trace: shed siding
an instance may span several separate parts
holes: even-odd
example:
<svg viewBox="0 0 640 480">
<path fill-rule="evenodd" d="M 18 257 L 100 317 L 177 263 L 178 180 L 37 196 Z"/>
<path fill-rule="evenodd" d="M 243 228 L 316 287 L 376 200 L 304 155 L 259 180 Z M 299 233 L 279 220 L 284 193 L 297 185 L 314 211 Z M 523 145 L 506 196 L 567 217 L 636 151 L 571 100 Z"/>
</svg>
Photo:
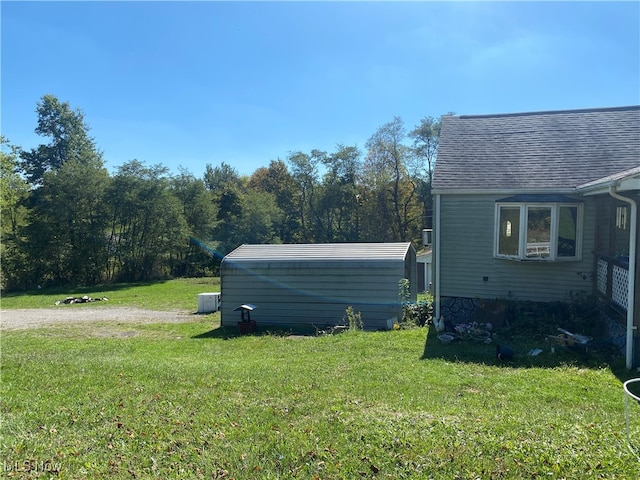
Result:
<svg viewBox="0 0 640 480">
<path fill-rule="evenodd" d="M 242 258 L 232 255 L 223 261 L 221 268 L 222 312 L 222 324 L 226 326 L 235 325 L 241 315 L 233 309 L 242 304 L 249 303 L 258 306 L 251 314 L 251 318 L 260 324 L 293 326 L 312 325 L 320 327 L 341 323 L 348 305 L 361 314 L 366 329 L 388 328 L 388 320 L 394 317 L 398 318 L 401 312 L 398 295 L 398 282 L 403 278 L 409 278 L 412 284 L 413 299 L 415 299 L 416 267 L 415 250 L 407 243 L 405 254 L 395 258 L 366 258 L 366 249 L 361 252 L 362 258 L 342 258 L 340 253 L 334 259 L 314 258 L 318 254 L 310 247 L 310 260 L 304 258 L 304 247 L 296 256 L 273 258 L 274 253 L 267 253 L 264 258 Z"/>
<path fill-rule="evenodd" d="M 590 292 L 592 288 L 593 254 L 593 243 L 595 224 L 595 203 L 590 199 L 584 202 L 582 261 L 560 262 L 521 262 L 493 258 L 495 201 L 502 197 L 491 195 L 441 195 L 441 235 L 440 239 L 441 257 L 441 295 L 445 297 L 490 298 L 507 298 L 517 300 L 546 301 L 566 300 L 572 291 Z"/>
</svg>

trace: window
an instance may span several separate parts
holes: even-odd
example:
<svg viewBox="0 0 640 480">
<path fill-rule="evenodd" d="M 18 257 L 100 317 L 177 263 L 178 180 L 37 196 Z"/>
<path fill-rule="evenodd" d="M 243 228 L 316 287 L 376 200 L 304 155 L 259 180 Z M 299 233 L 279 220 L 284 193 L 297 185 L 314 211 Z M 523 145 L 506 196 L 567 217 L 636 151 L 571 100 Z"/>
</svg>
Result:
<svg viewBox="0 0 640 480">
<path fill-rule="evenodd" d="M 628 211 L 626 206 L 617 206 L 616 209 L 616 227 L 619 229 L 626 230 L 628 221 Z"/>
<path fill-rule="evenodd" d="M 496 220 L 495 253 L 496 257 L 518 260 L 545 260 L 549 261 L 570 260 L 579 260 L 581 255 L 582 206 L 578 204 L 562 203 L 538 203 L 530 201 L 525 203 L 507 203 L 497 202 L 496 207 Z"/>
</svg>

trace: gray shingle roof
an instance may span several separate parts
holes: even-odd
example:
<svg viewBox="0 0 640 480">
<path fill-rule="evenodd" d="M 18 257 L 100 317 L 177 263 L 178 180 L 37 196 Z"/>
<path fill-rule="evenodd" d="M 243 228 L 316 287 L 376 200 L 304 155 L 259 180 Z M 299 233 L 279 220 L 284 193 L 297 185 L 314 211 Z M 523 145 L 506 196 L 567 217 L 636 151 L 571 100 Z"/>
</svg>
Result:
<svg viewBox="0 0 640 480">
<path fill-rule="evenodd" d="M 461 191 L 570 191 L 575 187 L 640 165 L 640 106 L 599 109 L 474 116 L 442 116 L 442 127 L 433 183 L 434 193 Z"/>
</svg>

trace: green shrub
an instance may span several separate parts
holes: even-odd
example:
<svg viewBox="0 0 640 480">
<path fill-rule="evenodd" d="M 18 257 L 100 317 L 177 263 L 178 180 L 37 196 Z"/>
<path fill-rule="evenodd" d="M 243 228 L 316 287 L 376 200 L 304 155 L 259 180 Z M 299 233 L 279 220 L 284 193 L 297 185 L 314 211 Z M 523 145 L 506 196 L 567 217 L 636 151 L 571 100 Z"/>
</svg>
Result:
<svg viewBox="0 0 640 480">
<path fill-rule="evenodd" d="M 430 324 L 432 320 L 432 309 L 433 305 L 432 302 L 426 301 L 419 301 L 415 303 L 405 303 L 402 307 L 402 319 L 400 323 L 400 327 L 424 326 Z"/>
<path fill-rule="evenodd" d="M 343 319 L 344 324 L 347 325 L 350 331 L 359 330 L 363 330 L 363 322 L 361 316 L 361 312 L 355 312 L 352 306 L 348 306 L 345 312 Z"/>
<path fill-rule="evenodd" d="M 406 304 L 410 302 L 411 298 L 410 287 L 410 280 L 404 278 L 399 281 L 398 286 L 398 295 L 402 304 Z"/>
</svg>

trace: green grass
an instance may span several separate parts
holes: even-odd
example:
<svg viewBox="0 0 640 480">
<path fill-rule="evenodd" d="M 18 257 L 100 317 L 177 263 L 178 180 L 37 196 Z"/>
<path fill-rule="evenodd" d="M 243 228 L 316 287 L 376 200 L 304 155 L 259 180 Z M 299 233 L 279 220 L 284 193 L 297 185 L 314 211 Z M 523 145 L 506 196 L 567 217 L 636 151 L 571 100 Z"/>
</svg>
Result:
<svg viewBox="0 0 640 480">
<path fill-rule="evenodd" d="M 25 308 L 44 308 L 53 307 L 56 301 L 63 300 L 69 296 L 81 296 L 85 295 L 95 298 L 108 297 L 108 306 L 135 306 L 141 308 L 160 310 L 172 310 L 195 311 L 197 307 L 197 295 L 201 293 L 221 291 L 219 278 L 192 278 L 161 281 L 145 284 L 112 284 L 87 287 L 73 287 L 37 290 L 24 293 L 13 293 L 3 294 L 1 301 L 2 309 Z M 71 308 L 84 308 L 96 305 L 106 305 L 100 301 L 93 304 L 70 305 Z"/>
<path fill-rule="evenodd" d="M 0 458 L 16 478 L 170 478 L 301 479 L 406 478 L 425 479 L 527 478 L 578 479 L 601 478 L 638 479 L 640 461 L 627 447 L 622 386 L 625 374 L 618 364 L 593 354 L 560 351 L 529 358 L 516 344 L 516 361 L 502 365 L 493 358 L 493 346 L 461 342 L 442 346 L 427 327 L 387 332 L 349 332 L 335 336 L 299 337 L 264 331 L 252 336 L 237 337 L 235 329 L 218 328 L 219 313 L 174 324 L 100 324 L 89 329 L 78 324 L 2 333 L 2 370 Z M 632 404 L 632 438 L 640 440 L 640 405 Z"/>
</svg>

